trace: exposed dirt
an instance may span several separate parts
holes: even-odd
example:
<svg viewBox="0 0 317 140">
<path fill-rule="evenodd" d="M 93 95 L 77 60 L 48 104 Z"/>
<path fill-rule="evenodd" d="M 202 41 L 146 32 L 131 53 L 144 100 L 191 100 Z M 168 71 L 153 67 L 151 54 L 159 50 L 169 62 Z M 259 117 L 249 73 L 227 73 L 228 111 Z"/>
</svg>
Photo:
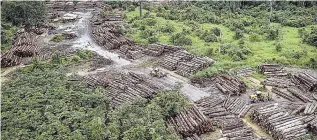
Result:
<svg viewBox="0 0 317 140">
<path fill-rule="evenodd" d="M 266 130 L 264 130 L 257 125 L 258 124 L 253 123 L 250 117 L 249 118 L 249 114 L 248 114 L 242 119 L 244 123 L 245 124 L 249 127 L 251 127 L 254 131 L 255 135 L 257 135 L 259 137 L 268 139 L 273 140 L 273 138 L 264 131 Z"/>
</svg>

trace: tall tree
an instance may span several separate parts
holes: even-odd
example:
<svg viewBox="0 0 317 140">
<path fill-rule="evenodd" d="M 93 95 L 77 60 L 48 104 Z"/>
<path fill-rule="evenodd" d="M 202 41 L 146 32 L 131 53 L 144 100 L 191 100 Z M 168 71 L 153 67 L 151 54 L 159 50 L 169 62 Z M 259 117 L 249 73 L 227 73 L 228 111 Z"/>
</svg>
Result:
<svg viewBox="0 0 317 140">
<path fill-rule="evenodd" d="M 1 14 L 2 20 L 6 22 L 10 22 L 14 25 L 18 26 L 23 25 L 28 28 L 29 27 L 40 24 L 40 23 L 44 22 L 46 15 L 46 6 L 44 2 L 42 1 L 5 1 L 1 3 L 2 5 Z"/>
</svg>

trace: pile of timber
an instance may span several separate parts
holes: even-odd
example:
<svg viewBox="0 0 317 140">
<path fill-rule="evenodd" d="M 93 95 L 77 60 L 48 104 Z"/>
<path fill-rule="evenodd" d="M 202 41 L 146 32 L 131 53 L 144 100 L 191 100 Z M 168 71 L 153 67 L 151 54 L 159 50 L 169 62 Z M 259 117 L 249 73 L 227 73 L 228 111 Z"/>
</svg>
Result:
<svg viewBox="0 0 317 140">
<path fill-rule="evenodd" d="M 147 55 L 152 56 L 157 56 L 155 57 L 160 56 L 163 54 L 164 50 L 164 46 L 162 45 L 155 44 L 151 44 L 149 45 L 145 48 L 144 49 L 144 53 Z"/>
<path fill-rule="evenodd" d="M 261 73 L 266 75 L 269 76 L 287 76 L 287 74 L 281 65 L 277 64 L 262 64 L 264 65 L 260 65 L 259 68 L 259 69 Z"/>
<path fill-rule="evenodd" d="M 66 39 L 73 39 L 77 37 L 77 35 L 75 33 L 71 32 L 65 32 L 61 34 L 63 35 L 62 36 Z"/>
<path fill-rule="evenodd" d="M 209 61 L 209 59 L 205 59 L 201 57 L 196 56 L 194 57 L 189 61 L 181 62 L 180 62 L 177 68 L 176 73 L 186 77 L 189 76 L 195 72 L 197 72 L 197 71 L 207 67 L 214 63 L 214 61 Z"/>
<path fill-rule="evenodd" d="M 105 21 L 122 21 L 123 19 L 123 15 L 121 14 L 104 14 L 103 17 Z"/>
<path fill-rule="evenodd" d="M 266 78 L 262 83 L 261 81 L 261 84 L 266 85 L 277 87 L 282 88 L 287 88 L 295 85 L 290 79 L 281 77 L 270 77 Z"/>
<path fill-rule="evenodd" d="M 142 47 L 134 45 L 130 46 L 132 45 L 122 45 L 120 48 L 120 52 L 125 55 L 127 55 L 125 56 L 129 59 L 135 59 L 133 60 L 140 58 L 144 56 L 142 49 Z"/>
<path fill-rule="evenodd" d="M 237 77 L 228 75 L 223 75 L 221 76 L 217 76 L 215 79 L 216 83 L 215 84 L 218 89 L 223 93 L 226 94 L 235 95 L 239 95 L 246 92 L 246 85 L 242 80 Z"/>
<path fill-rule="evenodd" d="M 224 108 L 226 108 L 226 110 L 233 114 L 238 116 L 239 117 L 243 118 L 252 107 L 252 105 L 248 104 L 248 101 L 241 98 L 227 98 L 227 99 L 224 104 Z"/>
<path fill-rule="evenodd" d="M 69 57 L 75 54 L 76 52 L 76 50 L 70 45 L 66 45 L 62 44 L 64 45 L 60 45 L 54 46 L 44 47 L 39 50 L 39 56 L 38 54 L 39 59 L 43 61 L 43 60 L 47 60 L 51 59 L 52 54 L 53 55 L 56 55 L 62 57 Z"/>
<path fill-rule="evenodd" d="M 317 107 L 317 103 L 315 102 L 311 103 L 307 103 L 307 105 L 306 105 L 303 113 L 306 115 L 309 115 L 314 113 Z"/>
<path fill-rule="evenodd" d="M 167 123 L 170 125 L 174 126 L 174 128 L 178 134 L 182 135 L 184 137 L 190 137 L 194 135 L 194 134 L 198 134 L 199 135 L 213 130 L 212 124 L 210 120 L 205 117 L 195 106 L 191 106 L 191 107 L 181 112 L 174 117 L 171 117 L 167 119 Z"/>
<path fill-rule="evenodd" d="M 281 139 L 285 140 L 298 139 L 305 137 L 305 136 L 307 132 L 306 126 L 308 126 L 301 120 L 305 117 L 297 117 L 290 114 L 282 108 L 276 103 L 274 104 L 266 105 L 266 106 L 255 109 L 253 111 L 250 116 L 252 120 L 253 120 L 259 125 L 263 128 L 275 139 Z"/>
<path fill-rule="evenodd" d="M 315 135 L 317 135 L 317 118 L 316 114 L 314 114 L 312 115 L 307 116 L 304 120 L 303 118 L 303 121 L 306 125 L 307 123 L 308 130 L 314 134 Z"/>
<path fill-rule="evenodd" d="M 88 76 L 84 76 L 82 80 L 83 80 L 84 84 L 85 83 L 90 87 L 95 88 L 99 86 L 104 87 L 106 87 L 108 85 L 108 81 L 103 79 L 104 78 L 101 78 L 95 75 L 86 75 Z"/>
<path fill-rule="evenodd" d="M 299 73 L 292 78 L 292 80 L 295 84 L 300 86 L 302 90 L 303 89 L 307 91 L 312 91 L 317 90 L 317 78 L 313 76 L 308 73 L 302 72 L 304 73 Z"/>
<path fill-rule="evenodd" d="M 272 88 L 272 92 L 290 101 L 294 102 L 296 98 L 292 95 L 286 91 L 280 88 L 274 87 Z"/>
<path fill-rule="evenodd" d="M 243 102 L 239 102 L 240 98 L 232 99 L 232 101 L 229 94 L 226 98 L 225 98 L 220 95 L 211 95 L 213 96 L 205 97 L 203 98 L 195 102 L 195 103 L 199 109 L 203 112 L 203 114 L 212 120 L 213 126 L 215 126 L 221 129 L 222 131 L 222 136 L 227 138 L 231 140 L 231 139 L 235 140 L 256 139 L 256 138 L 253 134 L 253 133 L 252 129 L 245 127 L 242 121 L 238 116 L 242 117 L 243 116 L 247 113 L 250 108 L 248 107 L 243 107 L 243 109 L 238 109 L 238 106 L 244 106 Z"/>
<path fill-rule="evenodd" d="M 1 66 L 2 68 L 7 67 L 15 66 L 21 64 L 22 61 L 22 57 L 21 57 L 14 55 L 12 51 L 9 51 L 5 52 L 0 52 L 2 53 L 1 56 Z"/>
<path fill-rule="evenodd" d="M 191 136 L 183 139 L 184 140 L 202 140 L 196 133 Z"/>
<path fill-rule="evenodd" d="M 291 87 L 287 89 L 291 94 L 298 98 L 302 101 L 306 103 L 308 102 L 312 102 L 312 100 L 305 95 L 302 91 L 297 88 L 293 87 Z"/>
<path fill-rule="evenodd" d="M 25 31 L 21 33 L 18 32 L 14 38 L 16 38 L 13 41 L 14 43 L 11 50 L 14 54 L 20 57 L 31 57 L 37 55 L 39 48 L 39 47 L 36 43 L 36 35 L 32 32 L 25 32 Z"/>
<path fill-rule="evenodd" d="M 106 22 L 102 24 L 97 26 L 93 26 L 92 35 L 94 39 L 100 46 L 104 46 L 107 49 L 118 49 L 123 45 L 133 45 L 134 43 L 132 40 L 124 36 L 123 35 L 121 31 L 121 25 L 119 24 L 108 22 Z"/>
<path fill-rule="evenodd" d="M 91 70 L 93 70 L 104 67 L 104 66 L 112 64 L 113 61 L 102 56 L 96 53 L 94 53 L 93 56 L 91 66 L 93 69 Z"/>
<path fill-rule="evenodd" d="M 109 83 L 107 89 L 107 95 L 110 100 L 111 100 L 110 103 L 112 107 L 117 108 L 121 105 L 127 103 L 131 103 L 138 98 L 152 99 L 155 94 L 157 93 L 160 88 L 153 84 L 149 81 L 142 75 L 131 72 L 126 73 L 114 74 L 115 76 L 112 78 L 105 78 L 109 80 Z"/>
<path fill-rule="evenodd" d="M 251 68 L 245 68 L 241 69 L 235 70 L 235 74 L 238 76 L 248 76 L 252 75 L 255 71 Z"/>
</svg>

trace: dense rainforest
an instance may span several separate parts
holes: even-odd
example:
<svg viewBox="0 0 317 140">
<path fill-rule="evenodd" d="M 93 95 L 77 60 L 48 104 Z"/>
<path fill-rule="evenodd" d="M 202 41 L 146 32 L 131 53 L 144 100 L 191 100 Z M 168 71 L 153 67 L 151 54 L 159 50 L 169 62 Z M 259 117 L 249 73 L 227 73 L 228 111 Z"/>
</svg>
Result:
<svg viewBox="0 0 317 140">
<path fill-rule="evenodd" d="M 125 34 L 141 44 L 162 43 L 183 46 L 190 52 L 202 56 L 206 56 L 218 61 L 208 68 L 198 72 L 195 76 L 207 76 L 225 72 L 233 68 L 246 67 L 253 67 L 265 62 L 280 63 L 286 65 L 312 68 L 317 69 L 317 3 L 313 1 L 281 2 L 224 1 L 216 2 L 187 2 L 176 1 L 167 3 L 156 4 L 147 2 L 138 3 L 126 2 L 106 2 L 114 7 L 125 9 Z M 80 81 L 74 79 L 74 75 L 69 76 L 70 67 L 81 65 L 92 59 L 91 51 L 77 50 L 76 54 L 66 57 L 55 55 L 48 61 L 41 61 L 34 57 L 31 64 L 17 70 L 5 82 L 1 83 L 1 139 L 8 139 L 88 139 L 135 140 L 180 139 L 173 129 L 165 123 L 166 118 L 173 116 L 188 107 L 190 103 L 179 91 L 161 91 L 151 100 L 140 99 L 130 104 L 126 104 L 117 109 L 109 107 L 109 100 L 105 96 L 107 88 L 100 87 L 92 89 Z M 14 2 L 6 1 L 1 3 L 1 51 L 11 49 L 13 36 L 22 25 L 27 28 L 41 24 L 45 21 L 47 8 L 43 2 Z M 143 8 L 141 17 L 139 7 Z"/>
</svg>

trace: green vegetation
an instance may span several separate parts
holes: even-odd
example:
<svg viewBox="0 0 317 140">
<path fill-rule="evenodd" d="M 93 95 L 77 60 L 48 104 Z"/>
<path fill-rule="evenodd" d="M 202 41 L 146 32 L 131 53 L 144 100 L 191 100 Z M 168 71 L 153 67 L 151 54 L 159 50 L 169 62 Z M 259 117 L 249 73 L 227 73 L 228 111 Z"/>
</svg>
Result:
<svg viewBox="0 0 317 140">
<path fill-rule="evenodd" d="M 158 4 L 144 3 L 143 10 L 144 16 L 139 18 L 139 9 L 137 8 L 133 11 L 127 11 L 125 16 L 127 21 L 131 26 L 128 27 L 127 35 L 133 38 L 139 43 L 146 44 L 156 42 L 175 45 L 183 45 L 188 51 L 198 55 L 211 57 L 216 60 L 216 64 L 196 74 L 201 76 L 221 73 L 232 68 L 245 67 L 247 66 L 254 67 L 262 63 L 280 63 L 286 65 L 293 65 L 301 67 L 305 67 L 316 68 L 317 49 L 316 47 L 316 18 L 317 8 L 314 2 L 273 2 L 272 13 L 270 17 L 270 2 L 243 2 L 239 1 L 233 2 L 209 2 L 174 2 L 167 4 Z M 149 25 L 146 21 L 157 21 Z M 151 41 L 154 36 L 156 41 Z"/>
<path fill-rule="evenodd" d="M 46 17 L 46 6 L 44 2 L 45 1 L 32 1 L 28 2 L 20 1 L 5 1 L 1 3 L 1 12 L 2 22 L 4 21 L 16 26 L 24 25 L 26 28 L 34 26 L 43 23 Z"/>
<path fill-rule="evenodd" d="M 50 41 L 56 42 L 60 42 L 64 40 L 65 39 L 62 34 L 57 34 L 55 35 L 54 35 L 52 39 Z"/>
<path fill-rule="evenodd" d="M 2 22 L 1 25 L 1 49 L 2 51 L 10 49 L 12 45 L 12 40 L 14 36 L 15 32 L 16 34 L 17 29 L 16 27 L 8 23 Z"/>
<path fill-rule="evenodd" d="M 186 108 L 189 104 L 186 98 L 176 91 L 163 91 L 159 93 L 151 100 L 146 100 L 140 99 L 131 104 L 126 104 L 116 110 L 112 110 L 109 106 L 108 101 L 105 95 L 105 89 L 100 87 L 96 89 L 91 89 L 79 81 L 71 80 L 73 76 L 67 77 L 68 68 L 92 59 L 92 52 L 85 50 L 78 50 L 75 55 L 65 58 L 61 57 L 56 54 L 53 55 L 51 60 L 47 62 L 42 62 L 35 58 L 31 65 L 17 70 L 8 81 L 2 85 L 1 119 L 2 123 L 2 139 L 101 139 L 172 139 L 179 139 L 174 130 L 170 127 L 165 125 L 165 119 L 176 114 Z"/>
<path fill-rule="evenodd" d="M 107 101 L 102 91 L 86 88 L 83 84 L 77 81 L 70 81 L 68 77 L 66 77 L 66 73 L 63 69 L 64 64 L 57 64 L 55 59 L 48 63 L 41 62 L 35 59 L 31 65 L 19 70 L 13 74 L 9 81 L 2 85 L 2 100 L 1 104 L 2 108 L 1 112 L 2 130 L 1 138 L 4 139 L 105 139 L 105 129 L 104 118 L 107 113 L 108 107 Z M 67 64 L 74 64 L 74 62 L 70 62 Z M 68 58 L 61 58 L 64 60 Z"/>
<path fill-rule="evenodd" d="M 165 139 L 174 140 L 179 139 L 171 127 L 166 127 L 165 122 L 166 117 L 172 116 L 181 111 L 188 105 L 187 101 L 181 94 L 176 92 L 171 91 L 169 92 L 162 92 L 158 94 L 155 98 L 149 101 L 142 99 L 136 101 L 130 105 L 125 105 L 116 110 L 109 113 L 109 122 L 107 126 L 107 132 L 109 135 L 109 139 L 114 140 L 121 139 L 125 140 L 148 139 Z"/>
</svg>

